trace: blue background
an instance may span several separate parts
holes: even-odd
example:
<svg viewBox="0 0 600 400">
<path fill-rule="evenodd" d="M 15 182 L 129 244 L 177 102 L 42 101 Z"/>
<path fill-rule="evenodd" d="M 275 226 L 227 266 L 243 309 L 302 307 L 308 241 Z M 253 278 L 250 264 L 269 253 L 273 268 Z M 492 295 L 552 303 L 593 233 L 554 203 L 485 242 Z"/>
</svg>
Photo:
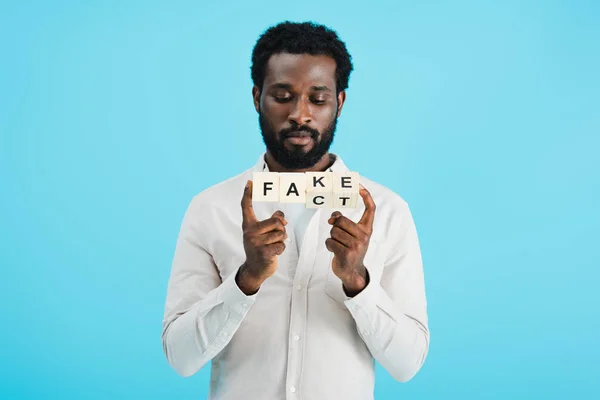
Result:
<svg viewBox="0 0 600 400">
<path fill-rule="evenodd" d="M 600 3 L 595 1 L 410 2 L 258 1 L 249 2 L 151 1 L 6 1 L 0 7 L 0 296 L 0 398 L 122 399 L 141 398 L 200 399 L 207 395 L 209 367 L 188 379 L 181 378 L 167 365 L 160 343 L 162 314 L 174 245 L 184 211 L 195 193 L 253 166 L 263 148 L 252 103 L 249 70 L 252 46 L 263 29 L 282 20 L 315 20 L 337 29 L 354 58 L 355 68 L 333 149 L 352 169 L 391 188 L 409 201 L 418 227 L 425 266 L 431 334 L 430 354 L 421 372 L 407 384 L 396 383 L 378 368 L 376 399 L 590 399 L 600 395 L 600 353 L 598 229 L 600 121 Z"/>
</svg>

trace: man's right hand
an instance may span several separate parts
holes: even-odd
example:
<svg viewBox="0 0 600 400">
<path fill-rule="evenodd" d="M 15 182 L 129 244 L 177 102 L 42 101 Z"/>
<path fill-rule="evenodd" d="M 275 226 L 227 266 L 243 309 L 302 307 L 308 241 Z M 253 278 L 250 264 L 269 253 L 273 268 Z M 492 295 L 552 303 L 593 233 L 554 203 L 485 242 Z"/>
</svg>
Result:
<svg viewBox="0 0 600 400">
<path fill-rule="evenodd" d="M 252 181 L 249 180 L 245 188 L 241 203 L 243 221 L 242 223 L 244 248 L 246 255 L 246 261 L 241 267 L 236 278 L 236 282 L 242 291 L 247 295 L 256 293 L 264 281 L 269 277 L 274 274 L 277 268 L 277 257 L 282 254 L 286 247 L 284 241 L 288 237 L 285 227 L 286 223 L 283 212 L 277 210 L 270 218 L 263 221 L 258 221 L 254 213 L 252 203 Z"/>
</svg>

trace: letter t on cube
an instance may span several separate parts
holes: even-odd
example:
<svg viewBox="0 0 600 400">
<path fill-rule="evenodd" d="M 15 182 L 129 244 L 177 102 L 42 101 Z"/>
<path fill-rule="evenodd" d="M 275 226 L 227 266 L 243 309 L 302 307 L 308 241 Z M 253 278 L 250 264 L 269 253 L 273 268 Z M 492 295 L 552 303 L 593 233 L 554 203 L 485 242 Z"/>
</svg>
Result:
<svg viewBox="0 0 600 400">
<path fill-rule="evenodd" d="M 253 190 L 252 197 L 254 201 L 263 202 L 275 202 L 279 201 L 279 174 L 276 172 L 253 172 Z"/>
</svg>

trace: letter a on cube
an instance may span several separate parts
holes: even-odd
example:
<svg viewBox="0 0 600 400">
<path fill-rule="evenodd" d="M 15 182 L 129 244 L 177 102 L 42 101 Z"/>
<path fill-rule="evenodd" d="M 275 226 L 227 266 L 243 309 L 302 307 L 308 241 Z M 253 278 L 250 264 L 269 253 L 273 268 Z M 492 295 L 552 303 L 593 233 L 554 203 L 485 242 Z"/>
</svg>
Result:
<svg viewBox="0 0 600 400">
<path fill-rule="evenodd" d="M 279 173 L 279 201 L 283 203 L 305 203 L 306 199 L 306 178 L 304 173 Z"/>
<path fill-rule="evenodd" d="M 263 202 L 275 202 L 279 201 L 279 174 L 275 172 L 253 172 L 253 190 L 252 197 L 254 201 Z"/>
</svg>

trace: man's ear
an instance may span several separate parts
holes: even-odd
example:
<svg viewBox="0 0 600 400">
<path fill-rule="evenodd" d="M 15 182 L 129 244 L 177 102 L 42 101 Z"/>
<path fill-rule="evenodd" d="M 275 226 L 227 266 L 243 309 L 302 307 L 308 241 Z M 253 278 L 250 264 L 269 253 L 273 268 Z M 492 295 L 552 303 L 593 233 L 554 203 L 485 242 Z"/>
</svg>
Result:
<svg viewBox="0 0 600 400">
<path fill-rule="evenodd" d="M 346 93 L 345 91 L 341 91 L 337 96 L 337 104 L 338 102 L 337 109 L 337 116 L 338 118 L 341 114 L 342 108 L 345 102 L 346 98 Z"/>
<path fill-rule="evenodd" d="M 252 90 L 252 95 L 255 108 L 255 110 L 258 112 L 256 113 L 260 112 L 260 95 L 261 97 L 260 89 L 255 85 Z"/>
</svg>

